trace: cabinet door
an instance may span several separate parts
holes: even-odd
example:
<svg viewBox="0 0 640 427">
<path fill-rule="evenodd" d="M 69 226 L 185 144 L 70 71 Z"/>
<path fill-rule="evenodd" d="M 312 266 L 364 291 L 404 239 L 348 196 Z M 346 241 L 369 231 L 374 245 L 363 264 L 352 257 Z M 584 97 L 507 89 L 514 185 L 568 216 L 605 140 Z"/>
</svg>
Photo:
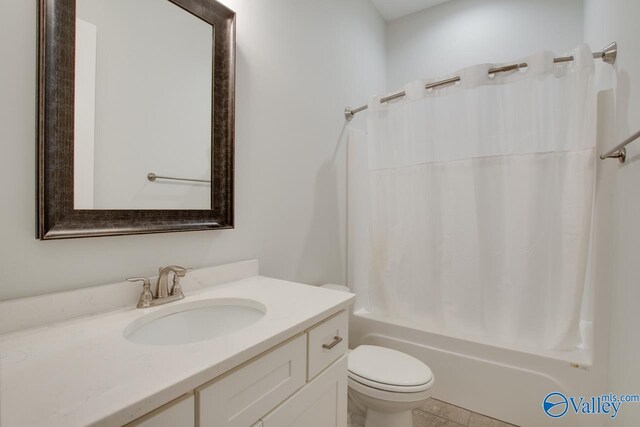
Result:
<svg viewBox="0 0 640 427">
<path fill-rule="evenodd" d="M 251 426 L 264 415 L 303 387 L 306 382 L 306 358 L 307 338 L 304 334 L 298 337 L 239 368 L 198 388 L 196 394 L 198 401 L 200 427 L 244 427 Z"/>
<path fill-rule="evenodd" d="M 264 427 L 347 427 L 347 356 L 343 356 L 320 375 L 262 419 Z"/>
<path fill-rule="evenodd" d="M 190 393 L 177 399 L 130 423 L 126 427 L 195 427 L 195 401 L 193 393 Z"/>
</svg>

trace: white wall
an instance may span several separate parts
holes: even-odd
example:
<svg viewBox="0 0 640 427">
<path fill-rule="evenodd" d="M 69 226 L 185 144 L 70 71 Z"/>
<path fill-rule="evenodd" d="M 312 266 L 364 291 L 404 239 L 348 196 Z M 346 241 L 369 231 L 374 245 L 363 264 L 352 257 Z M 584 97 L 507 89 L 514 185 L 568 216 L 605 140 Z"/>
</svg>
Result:
<svg viewBox="0 0 640 427">
<path fill-rule="evenodd" d="M 261 272 L 266 275 L 309 283 L 345 282 L 345 155 L 343 110 L 346 104 L 357 104 L 384 90 L 385 43 L 384 22 L 367 0 L 273 0 L 269 1 L 225 0 L 238 14 L 236 182 L 236 230 L 39 242 L 34 239 L 35 219 L 36 1 L 3 0 L 0 16 L 0 108 L 0 269 L 1 273 L 0 300 L 119 281 L 128 275 L 153 275 L 159 265 L 175 264 L 197 267 L 256 257 L 261 260 Z"/>
<path fill-rule="evenodd" d="M 640 340 L 638 330 L 640 323 L 640 264 L 638 258 L 640 251 L 640 193 L 638 184 L 640 180 L 640 143 L 636 142 L 627 147 L 627 163 L 621 166 L 617 161 L 608 160 L 600 163 L 599 179 L 608 184 L 598 197 L 605 198 L 602 216 L 598 218 L 597 228 L 606 229 L 607 240 L 598 246 L 600 256 L 598 273 L 610 295 L 609 356 L 609 390 L 614 393 L 640 393 Z M 640 3 L 636 0 L 585 0 L 585 40 L 593 46 L 602 47 L 612 41 L 617 41 L 619 46 L 618 61 L 614 68 L 601 64 L 598 69 L 599 83 L 601 90 L 613 86 L 615 115 L 611 127 L 613 136 L 609 146 L 613 145 L 640 129 L 640 32 L 638 25 L 640 17 Z M 627 426 L 640 425 L 640 403 L 623 404 L 618 416 L 612 425 Z"/>
<path fill-rule="evenodd" d="M 541 50 L 548 50 L 561 53 L 583 43 L 583 0 L 454 0 L 387 23 L 387 91 L 395 91 L 406 83 L 418 79 L 438 77 L 475 64 L 509 62 Z"/>
</svg>

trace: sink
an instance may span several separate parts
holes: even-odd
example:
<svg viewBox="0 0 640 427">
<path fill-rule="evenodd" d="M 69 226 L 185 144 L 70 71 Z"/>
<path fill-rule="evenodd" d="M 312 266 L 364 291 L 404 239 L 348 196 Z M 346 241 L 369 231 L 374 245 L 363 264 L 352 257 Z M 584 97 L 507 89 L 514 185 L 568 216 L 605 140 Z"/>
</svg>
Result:
<svg viewBox="0 0 640 427">
<path fill-rule="evenodd" d="M 173 345 L 188 344 L 208 340 L 240 331 L 259 321 L 266 314 L 266 307 L 257 301 L 246 299 L 224 299 L 218 298 L 184 303 L 164 308 L 145 315 L 125 327 L 124 336 L 127 340 L 137 344 L 150 345 Z"/>
</svg>

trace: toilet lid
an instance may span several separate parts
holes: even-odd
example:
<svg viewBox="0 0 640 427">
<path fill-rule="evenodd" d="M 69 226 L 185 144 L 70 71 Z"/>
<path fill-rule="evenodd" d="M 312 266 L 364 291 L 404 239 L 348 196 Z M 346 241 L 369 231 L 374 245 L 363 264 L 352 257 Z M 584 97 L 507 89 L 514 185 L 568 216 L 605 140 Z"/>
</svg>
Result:
<svg viewBox="0 0 640 427">
<path fill-rule="evenodd" d="M 348 360 L 348 370 L 354 380 L 361 382 L 362 379 L 381 385 L 379 388 L 385 389 L 384 385 L 413 388 L 426 385 L 433 379 L 433 375 L 429 367 L 418 359 L 401 352 L 387 348 L 377 346 L 361 345 L 349 353 Z"/>
</svg>

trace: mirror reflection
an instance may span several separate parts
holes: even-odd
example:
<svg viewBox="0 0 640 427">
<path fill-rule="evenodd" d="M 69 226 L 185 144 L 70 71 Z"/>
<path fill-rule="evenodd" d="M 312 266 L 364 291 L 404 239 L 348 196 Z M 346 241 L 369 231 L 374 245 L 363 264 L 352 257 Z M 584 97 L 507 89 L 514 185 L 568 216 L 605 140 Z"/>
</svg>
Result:
<svg viewBox="0 0 640 427">
<path fill-rule="evenodd" d="M 213 27 L 167 0 L 77 0 L 75 86 L 74 191 L 74 209 L 123 209 L 211 209 L 211 167 Z M 159 179 L 148 179 L 149 174 L 155 174 Z"/>
</svg>

